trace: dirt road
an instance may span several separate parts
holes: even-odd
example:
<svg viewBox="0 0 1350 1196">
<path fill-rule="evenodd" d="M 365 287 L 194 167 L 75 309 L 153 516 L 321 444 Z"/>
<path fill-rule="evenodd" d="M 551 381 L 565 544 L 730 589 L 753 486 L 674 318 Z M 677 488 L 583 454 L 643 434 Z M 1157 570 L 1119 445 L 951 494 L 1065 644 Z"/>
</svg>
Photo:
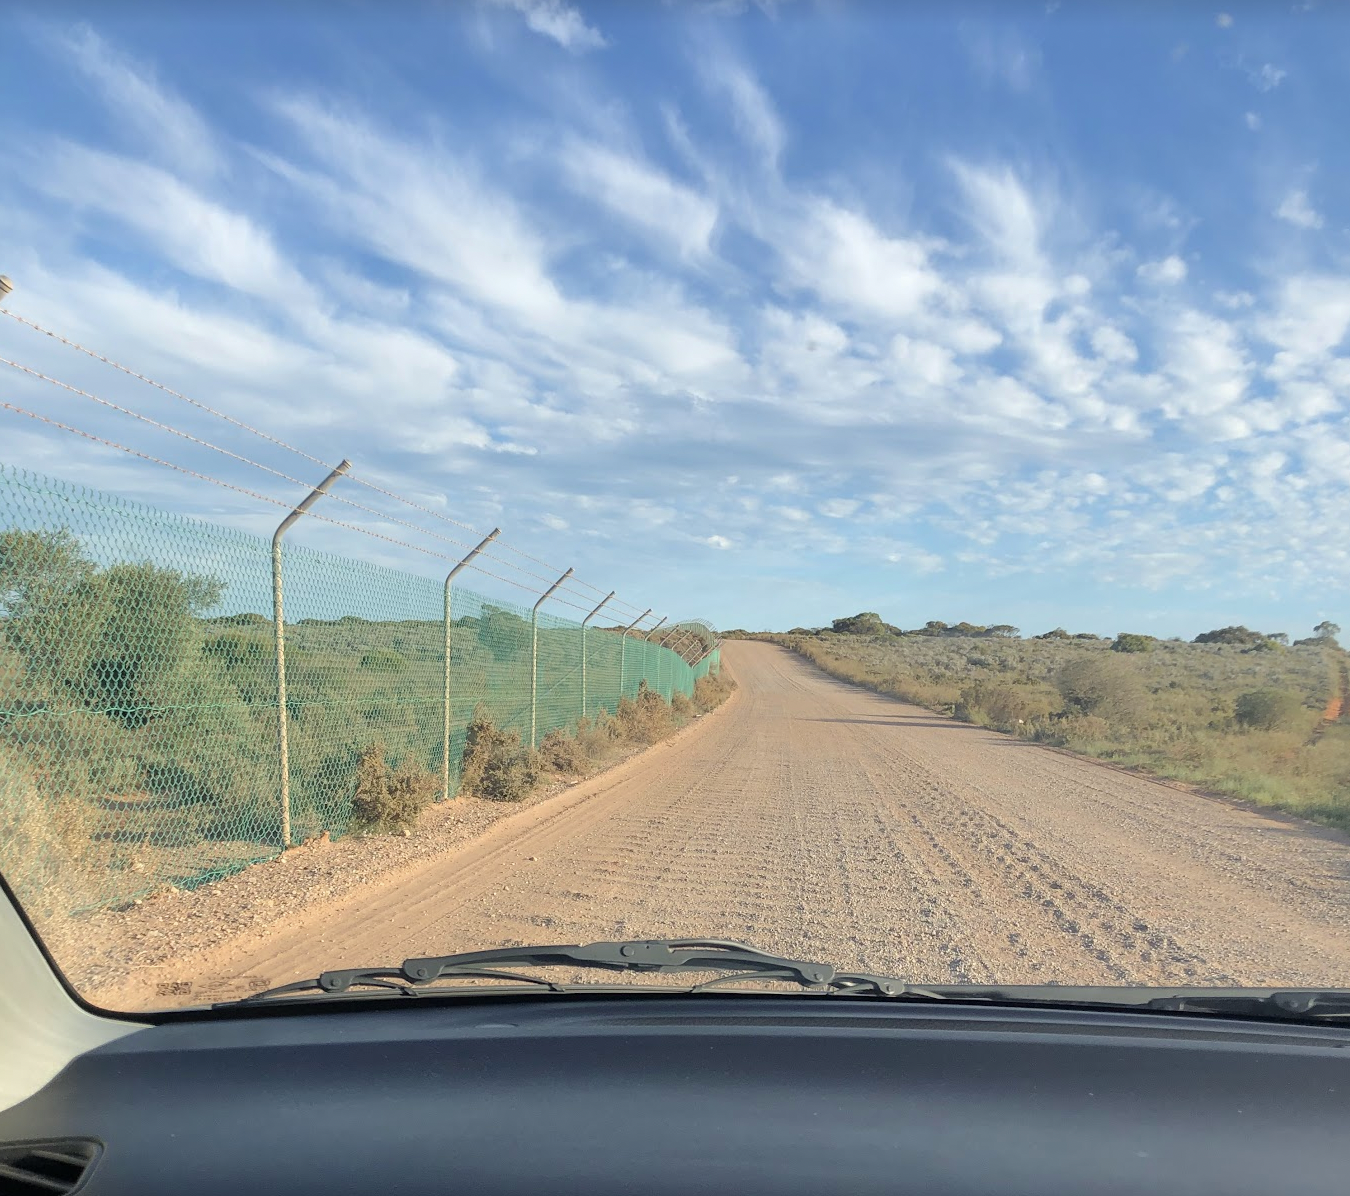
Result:
<svg viewBox="0 0 1350 1196">
<path fill-rule="evenodd" d="M 1350 839 L 1172 789 L 934 715 L 833 681 L 776 646 L 728 643 L 724 656 L 741 687 L 729 707 L 596 784 L 583 800 L 556 799 L 506 820 L 476 842 L 213 961 L 221 977 L 249 974 L 277 984 L 330 967 L 398 961 L 408 956 L 506 944 L 697 934 L 746 940 L 769 950 L 932 982 L 1350 985 Z"/>
</svg>

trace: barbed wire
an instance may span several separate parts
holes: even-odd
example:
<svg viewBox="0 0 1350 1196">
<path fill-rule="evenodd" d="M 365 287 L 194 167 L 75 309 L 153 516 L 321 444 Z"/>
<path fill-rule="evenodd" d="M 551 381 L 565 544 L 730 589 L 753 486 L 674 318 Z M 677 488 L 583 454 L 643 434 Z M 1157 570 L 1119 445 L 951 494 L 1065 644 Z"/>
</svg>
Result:
<svg viewBox="0 0 1350 1196">
<path fill-rule="evenodd" d="M 0 307 L 0 313 L 25 326 L 93 359 L 97 360 L 200 410 L 330 471 L 332 465 L 284 440 L 189 396 L 78 342 L 4 307 Z M 437 519 L 482 537 L 483 533 L 470 525 L 443 514 L 360 476 L 348 473 L 349 480 Z M 555 572 L 561 572 L 556 566 L 530 554 L 506 541 L 497 540 L 498 547 Z M 485 552 L 492 559 L 504 566 L 551 585 L 551 580 Z M 601 588 L 574 576 L 575 584 L 598 595 L 607 593 Z M 615 605 L 634 611 L 640 608 L 616 599 Z M 577 591 L 569 586 L 561 587 L 574 595 Z M 422 534 L 435 535 L 418 528 Z M 124 413 L 136 414 L 119 407 Z"/>
<path fill-rule="evenodd" d="M 88 431 L 5 401 L 0 401 L 0 409 L 4 409 L 149 462 L 157 464 L 193 478 L 287 510 L 294 510 L 294 505 L 285 501 L 141 451 Z M 409 543 L 370 529 L 309 510 L 304 512 L 306 516 L 346 530 L 370 536 L 390 544 L 452 563 L 458 563 L 458 559 L 425 547 Z M 535 591 L 523 583 L 497 574 L 480 566 L 476 559 L 467 566 L 485 576 L 523 590 L 533 595 Z M 585 612 L 589 608 L 559 597 L 553 599 L 560 604 Z"/>
<path fill-rule="evenodd" d="M 156 419 L 0 355 L 0 362 L 25 374 L 144 423 L 155 428 L 306 489 L 310 484 L 291 475 Z M 416 532 L 466 550 L 470 549 L 472 545 L 424 528 L 368 506 L 341 494 L 330 492 L 328 497 L 383 520 L 387 520 Z M 553 580 L 482 550 L 479 555 L 549 586 Z M 564 584 L 558 589 L 583 597 Z"/>
</svg>

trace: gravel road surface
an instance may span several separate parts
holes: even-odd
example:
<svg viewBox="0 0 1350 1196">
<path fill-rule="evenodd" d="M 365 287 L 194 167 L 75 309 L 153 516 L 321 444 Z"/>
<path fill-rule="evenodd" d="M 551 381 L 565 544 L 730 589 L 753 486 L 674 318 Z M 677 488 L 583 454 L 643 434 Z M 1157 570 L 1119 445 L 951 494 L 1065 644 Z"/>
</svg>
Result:
<svg viewBox="0 0 1350 1196">
<path fill-rule="evenodd" d="M 1339 834 L 1166 786 L 940 717 L 832 680 L 782 648 L 734 641 L 723 654 L 740 687 L 726 708 L 605 777 L 507 818 L 464 847 L 383 879 L 336 904 L 312 910 L 282 928 L 216 950 L 207 971 L 222 978 L 260 977 L 275 985 L 331 967 L 394 962 L 410 956 L 509 944 L 691 935 L 741 939 L 775 952 L 932 982 L 1350 985 L 1350 840 Z"/>
</svg>

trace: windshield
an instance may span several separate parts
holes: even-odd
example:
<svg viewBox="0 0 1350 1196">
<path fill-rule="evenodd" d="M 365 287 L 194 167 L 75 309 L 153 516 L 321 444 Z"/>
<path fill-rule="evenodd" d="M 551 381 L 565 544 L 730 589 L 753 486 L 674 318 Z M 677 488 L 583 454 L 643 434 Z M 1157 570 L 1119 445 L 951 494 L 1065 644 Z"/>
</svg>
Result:
<svg viewBox="0 0 1350 1196">
<path fill-rule="evenodd" d="M 1350 987 L 1350 659 L 1339 643 L 1350 571 L 1350 386 L 1345 14 L 1312 4 L 1137 12 L 1109 5 L 623 4 L 583 0 L 485 0 L 457 5 L 7 9 L 0 17 L 5 168 L 0 179 L 0 872 L 75 988 L 96 1006 L 131 1011 L 233 1000 L 339 969 L 398 969 L 404 960 L 541 945 L 710 940 L 915 985 Z M 484 984 L 482 961 L 443 974 Z M 564 958 L 625 961 L 617 946 Z"/>
</svg>

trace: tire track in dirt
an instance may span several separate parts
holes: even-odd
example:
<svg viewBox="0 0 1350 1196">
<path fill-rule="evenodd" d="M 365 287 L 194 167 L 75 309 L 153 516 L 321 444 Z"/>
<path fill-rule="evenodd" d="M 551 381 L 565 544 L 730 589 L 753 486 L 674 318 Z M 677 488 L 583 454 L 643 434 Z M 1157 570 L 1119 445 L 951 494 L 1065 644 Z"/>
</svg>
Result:
<svg viewBox="0 0 1350 1196">
<path fill-rule="evenodd" d="M 221 980 L 250 974 L 278 984 L 332 967 L 394 962 L 410 956 L 525 942 L 692 935 L 738 938 L 777 952 L 930 982 L 1350 985 L 1350 840 L 1331 831 L 1170 788 L 937 716 L 831 679 L 779 647 L 741 642 L 725 645 L 725 658 L 741 686 L 727 707 L 664 745 L 571 793 L 503 820 L 477 841 L 380 881 L 343 903 L 215 951 L 189 965 Z"/>
</svg>

